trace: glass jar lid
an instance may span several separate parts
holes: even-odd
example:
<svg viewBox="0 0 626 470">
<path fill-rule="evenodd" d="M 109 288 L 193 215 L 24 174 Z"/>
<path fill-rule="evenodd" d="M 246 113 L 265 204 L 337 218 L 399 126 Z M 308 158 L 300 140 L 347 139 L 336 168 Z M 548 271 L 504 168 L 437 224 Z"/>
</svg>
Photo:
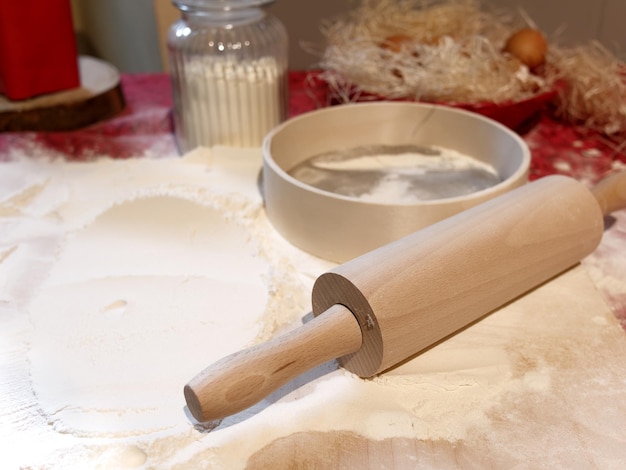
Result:
<svg viewBox="0 0 626 470">
<path fill-rule="evenodd" d="M 173 0 L 173 4 L 182 11 L 199 10 L 226 10 L 260 6 L 272 3 L 275 1 L 273 0 Z"/>
</svg>

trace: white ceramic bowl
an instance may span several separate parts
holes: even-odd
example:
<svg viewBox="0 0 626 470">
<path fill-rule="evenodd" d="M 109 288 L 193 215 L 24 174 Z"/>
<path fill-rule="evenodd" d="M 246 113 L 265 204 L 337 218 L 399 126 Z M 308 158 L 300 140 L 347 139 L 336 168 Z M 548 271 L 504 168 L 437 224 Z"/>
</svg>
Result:
<svg viewBox="0 0 626 470">
<path fill-rule="evenodd" d="M 501 194 L 527 182 L 531 151 L 517 134 L 493 120 L 471 112 L 445 106 L 404 102 L 375 102 L 369 103 L 340 105 L 313 111 L 288 120 L 271 131 L 263 142 L 263 190 L 267 215 L 277 230 L 294 245 L 318 257 L 337 262 L 343 262 Z M 491 165 L 501 178 L 498 184 L 466 195 L 408 203 L 377 203 L 324 191 L 299 181 L 287 172 L 313 156 L 332 151 L 370 145 L 401 145 L 439 146 L 459 152 Z"/>
</svg>

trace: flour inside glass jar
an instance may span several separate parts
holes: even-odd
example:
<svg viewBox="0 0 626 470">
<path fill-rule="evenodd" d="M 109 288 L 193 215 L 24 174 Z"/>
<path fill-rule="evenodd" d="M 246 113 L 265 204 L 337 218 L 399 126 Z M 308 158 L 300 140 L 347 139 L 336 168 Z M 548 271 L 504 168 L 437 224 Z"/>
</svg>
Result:
<svg viewBox="0 0 626 470">
<path fill-rule="evenodd" d="M 384 203 L 407 203 L 456 197 L 473 193 L 498 184 L 501 179 L 495 168 L 486 163 L 451 149 L 437 146 L 410 145 L 374 145 L 357 147 L 318 154 L 304 161 L 289 171 L 290 175 L 304 183 L 322 190 L 371 202 Z"/>
</svg>

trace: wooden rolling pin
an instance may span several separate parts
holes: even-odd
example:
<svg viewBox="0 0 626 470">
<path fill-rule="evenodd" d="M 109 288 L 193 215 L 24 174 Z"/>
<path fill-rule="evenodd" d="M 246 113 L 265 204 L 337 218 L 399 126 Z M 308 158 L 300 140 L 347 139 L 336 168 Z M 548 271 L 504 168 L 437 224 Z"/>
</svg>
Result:
<svg viewBox="0 0 626 470">
<path fill-rule="evenodd" d="M 411 357 L 450 336 L 498 308 L 576 264 L 596 248 L 602 238 L 604 214 L 626 206 L 626 171 L 604 180 L 591 191 L 575 180 L 564 176 L 551 176 L 540 179 L 347 262 L 320 276 L 315 282 L 312 293 L 314 319 L 291 332 L 270 341 L 226 357 L 201 372 L 185 386 L 184 393 L 190 413 L 200 422 L 216 421 L 247 408 L 300 374 L 335 357 L 343 367 L 362 377 L 373 376 Z"/>
</svg>

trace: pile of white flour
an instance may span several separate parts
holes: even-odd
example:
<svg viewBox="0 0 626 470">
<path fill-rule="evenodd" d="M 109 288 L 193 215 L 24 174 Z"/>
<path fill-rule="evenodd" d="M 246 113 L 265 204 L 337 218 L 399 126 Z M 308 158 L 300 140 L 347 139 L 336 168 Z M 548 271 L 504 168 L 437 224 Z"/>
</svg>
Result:
<svg viewBox="0 0 626 470">
<path fill-rule="evenodd" d="M 580 346 L 584 336 L 620 334 L 621 330 L 602 315 L 593 314 L 576 295 L 562 299 L 566 282 L 585 283 L 585 273 L 578 269 L 546 286 L 399 368 L 373 380 L 361 380 L 330 362 L 298 378 L 250 409 L 229 418 L 210 433 L 202 432 L 186 410 L 182 390 L 186 382 L 217 359 L 299 325 L 310 310 L 310 288 L 315 278 L 332 265 L 296 250 L 278 235 L 266 219 L 257 185 L 261 160 L 260 149 L 240 150 L 218 148 L 196 150 L 180 159 L 115 161 L 104 159 L 87 164 L 26 158 L 3 164 L 0 174 L 0 431 L 3 468 L 242 468 L 250 455 L 282 436 L 309 431 L 351 431 L 371 439 L 394 437 L 453 442 L 473 439 L 500 444 L 517 436 L 500 433 L 494 416 L 525 403 L 546 403 L 556 411 L 585 403 L 587 407 L 553 425 L 567 433 L 568 426 L 592 426 L 597 437 L 612 434 L 616 421 L 594 422 L 601 404 L 623 392 L 623 368 L 603 372 L 597 407 L 580 387 L 564 394 L 571 373 L 546 351 L 563 337 L 576 337 L 570 360 L 583 363 L 589 352 Z M 513 461 L 526 458 L 527 450 L 520 444 L 506 450 Z M 594 381 L 598 364 L 591 364 L 577 379 Z M 564 301 L 563 308 L 540 309 L 558 298 Z M 529 432 L 529 423 L 515 423 L 521 432 Z M 626 413 L 623 406 L 612 409 L 615 417 Z M 587 299 L 589 292 L 581 287 L 579 295 Z"/>
</svg>

